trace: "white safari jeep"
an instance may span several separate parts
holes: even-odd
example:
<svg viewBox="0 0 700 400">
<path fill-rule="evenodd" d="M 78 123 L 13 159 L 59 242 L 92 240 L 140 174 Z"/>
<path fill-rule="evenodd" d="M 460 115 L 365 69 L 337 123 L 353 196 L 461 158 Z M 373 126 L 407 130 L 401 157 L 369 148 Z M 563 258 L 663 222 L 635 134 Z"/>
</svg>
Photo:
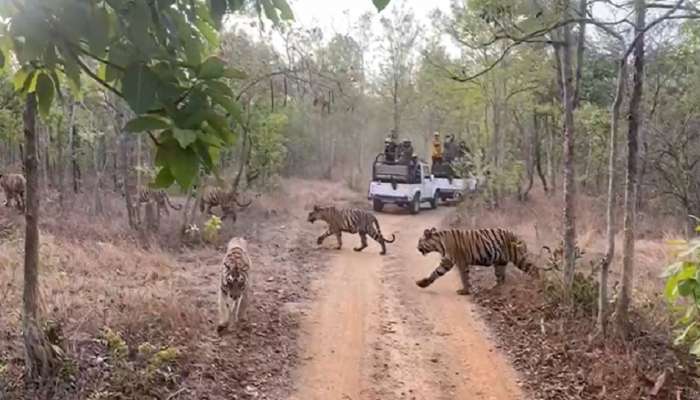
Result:
<svg viewBox="0 0 700 400">
<path fill-rule="evenodd" d="M 439 193 L 439 198 L 444 201 L 453 200 L 458 201 L 466 193 L 476 191 L 478 184 L 477 179 L 472 176 L 466 177 L 461 176 L 455 171 L 450 163 L 441 163 L 433 166 L 432 171 L 437 189 Z"/>
<path fill-rule="evenodd" d="M 399 163 L 390 163 L 384 162 L 384 157 L 381 153 L 376 159 L 373 166 L 373 178 L 369 186 L 368 198 L 373 201 L 373 209 L 378 212 L 383 210 L 385 204 L 395 204 L 402 207 L 408 206 L 410 213 L 415 214 L 420 212 L 421 204 L 427 202 L 433 209 L 437 207 L 439 194 L 434 178 L 430 173 L 429 165 L 421 161 L 410 165 Z"/>
</svg>

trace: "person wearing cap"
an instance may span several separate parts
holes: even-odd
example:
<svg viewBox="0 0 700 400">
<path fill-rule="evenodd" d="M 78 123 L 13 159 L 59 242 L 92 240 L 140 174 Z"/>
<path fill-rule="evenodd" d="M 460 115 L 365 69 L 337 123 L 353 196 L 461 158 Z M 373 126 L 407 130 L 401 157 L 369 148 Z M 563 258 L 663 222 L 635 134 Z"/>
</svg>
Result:
<svg viewBox="0 0 700 400">
<path fill-rule="evenodd" d="M 443 155 L 443 150 L 442 145 L 440 141 L 440 134 L 436 131 L 433 136 L 432 147 L 432 159 L 433 165 L 438 164 L 442 161 Z"/>
</svg>

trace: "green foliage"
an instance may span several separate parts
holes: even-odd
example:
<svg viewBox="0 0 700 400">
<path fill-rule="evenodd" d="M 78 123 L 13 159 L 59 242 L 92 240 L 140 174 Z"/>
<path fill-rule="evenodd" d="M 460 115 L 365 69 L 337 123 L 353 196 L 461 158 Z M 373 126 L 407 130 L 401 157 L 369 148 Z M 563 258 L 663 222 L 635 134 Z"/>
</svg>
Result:
<svg viewBox="0 0 700 400">
<path fill-rule="evenodd" d="M 671 242 L 676 261 L 668 267 L 663 276 L 667 280 L 664 294 L 666 298 L 673 306 L 678 332 L 675 342 L 676 345 L 689 345 L 691 354 L 700 359 L 700 237 L 689 240 L 682 240 Z"/>
<path fill-rule="evenodd" d="M 216 241 L 217 238 L 222 227 L 222 221 L 217 215 L 212 215 L 207 221 L 204 225 L 203 236 L 204 240 L 211 243 Z"/>
<path fill-rule="evenodd" d="M 390 2 L 390 0 L 373 0 L 373 2 L 378 11 L 382 11 Z"/>
<path fill-rule="evenodd" d="M 164 171 L 162 176 L 170 176 L 183 187 L 189 187 L 201 166 L 210 172 L 217 164 L 216 156 L 222 146 L 234 142 L 236 125 L 227 118 L 240 118 L 228 80 L 244 78 L 242 71 L 228 67 L 222 60 L 212 55 L 219 43 L 216 31 L 226 13 L 239 11 L 251 4 L 275 23 L 293 16 L 286 0 L 167 0 L 149 1 L 103 0 L 20 0 L 0 3 L 0 16 L 4 17 L 0 30 L 0 61 L 4 64 L 10 53 L 14 54 L 20 66 L 14 76 L 15 89 L 23 94 L 36 93 L 41 114 L 47 116 L 57 93 L 62 93 L 62 83 L 67 83 L 75 97 L 80 97 L 84 86 L 82 76 L 87 75 L 109 91 L 123 98 L 138 116 L 127 127 L 134 131 L 158 130 L 175 127 L 181 131 L 150 132 L 158 148 L 157 164 Z M 159 183 L 173 183 L 167 179 L 160 179 Z"/>
<path fill-rule="evenodd" d="M 128 354 L 128 347 L 126 343 L 118 333 L 107 327 L 103 330 L 102 335 L 103 338 L 106 342 L 107 348 L 111 355 L 117 360 L 121 360 L 125 359 Z"/>
<path fill-rule="evenodd" d="M 273 113 L 261 117 L 253 128 L 254 132 L 252 151 L 250 162 L 250 169 L 261 175 L 264 179 L 278 172 L 284 164 L 287 155 L 286 140 L 284 133 L 288 123 L 288 118 L 285 114 L 277 113 Z"/>
</svg>

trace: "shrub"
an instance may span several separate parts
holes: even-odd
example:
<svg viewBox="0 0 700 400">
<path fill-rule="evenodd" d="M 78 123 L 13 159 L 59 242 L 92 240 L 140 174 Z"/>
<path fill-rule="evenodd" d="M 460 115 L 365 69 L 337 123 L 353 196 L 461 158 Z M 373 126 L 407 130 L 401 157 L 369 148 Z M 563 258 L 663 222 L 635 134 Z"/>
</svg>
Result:
<svg viewBox="0 0 700 400">
<path fill-rule="evenodd" d="M 671 308 L 677 327 L 676 345 L 688 345 L 690 353 L 700 360 L 700 316 L 698 312 L 700 308 L 700 237 L 689 240 L 680 240 L 670 242 L 675 260 L 664 273 L 663 277 L 666 278 L 665 297 L 671 304 Z M 700 226 L 695 230 L 700 232 Z"/>
</svg>

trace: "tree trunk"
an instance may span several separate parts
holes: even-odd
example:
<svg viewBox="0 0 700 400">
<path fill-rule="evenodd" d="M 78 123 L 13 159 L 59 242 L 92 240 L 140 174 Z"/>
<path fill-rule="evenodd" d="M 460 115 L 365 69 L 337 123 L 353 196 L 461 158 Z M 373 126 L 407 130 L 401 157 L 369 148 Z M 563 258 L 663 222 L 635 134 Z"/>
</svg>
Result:
<svg viewBox="0 0 700 400">
<path fill-rule="evenodd" d="M 634 46 L 634 62 L 633 85 L 629 108 L 629 117 L 627 140 L 628 154 L 627 163 L 625 193 L 624 228 L 623 261 L 622 280 L 615 313 L 615 329 L 622 336 L 626 336 L 628 332 L 629 317 L 628 313 L 634 273 L 634 249 L 638 175 L 638 135 L 642 122 L 642 116 L 640 111 L 643 94 L 644 52 L 644 37 L 643 30 L 645 25 L 646 5 L 644 0 L 635 0 L 636 21 L 635 28 L 635 37 L 639 37 Z"/>
<path fill-rule="evenodd" d="M 608 183 L 607 216 L 607 227 L 606 231 L 607 239 L 606 252 L 601 264 L 600 275 L 597 322 L 596 322 L 598 334 L 604 337 L 606 332 L 608 317 L 608 282 L 609 268 L 612 263 L 615 252 L 615 236 L 616 232 L 615 225 L 615 203 L 617 184 L 615 169 L 617 154 L 617 136 L 619 128 L 619 118 L 620 110 L 624 96 L 624 91 L 626 84 L 626 59 L 622 59 L 619 63 L 616 92 L 611 114 L 611 125 L 609 141 Z"/>
<path fill-rule="evenodd" d="M 534 143 L 534 147 L 535 167 L 542 184 L 544 192 L 547 193 L 548 189 L 547 180 L 543 172 L 542 167 L 542 162 L 540 140 L 540 121 L 537 114 L 533 112 Z"/>
<path fill-rule="evenodd" d="M 586 31 L 586 23 L 584 20 L 587 15 L 587 0 L 579 0 L 579 8 L 576 16 L 581 19 L 577 39 L 577 56 L 576 61 L 575 84 L 573 99 L 573 105 L 574 109 L 578 108 L 580 101 L 580 85 L 582 76 L 582 72 L 584 56 Z"/>
<path fill-rule="evenodd" d="M 247 152 L 247 146 L 252 146 L 249 143 L 248 134 L 249 136 L 248 130 L 244 125 L 243 130 L 238 169 L 237 173 L 232 186 L 232 191 L 238 191 L 238 190 L 245 167 L 248 162 L 248 157 L 245 156 L 250 153 Z"/>
<path fill-rule="evenodd" d="M 520 201 L 526 201 L 534 184 L 535 157 L 534 155 L 536 132 L 536 128 L 533 127 L 531 131 L 523 127 L 522 123 L 516 111 L 513 111 L 512 113 L 515 124 L 520 134 L 521 139 L 520 142 L 525 150 L 525 154 L 524 154 L 526 166 L 527 183 L 523 191 L 519 183 L 518 188 L 520 192 L 518 197 Z"/>
<path fill-rule="evenodd" d="M 142 176 L 141 178 L 142 172 L 142 142 L 141 135 L 138 135 L 137 138 L 136 164 L 136 181 L 137 193 L 142 190 Z"/>
<path fill-rule="evenodd" d="M 556 174 L 554 150 L 555 150 L 556 129 L 553 128 L 554 120 L 553 116 L 549 116 L 546 118 L 547 138 L 547 175 L 549 179 L 551 189 L 550 193 L 556 192 Z"/>
<path fill-rule="evenodd" d="M 77 126 L 73 123 L 71 130 L 71 138 L 70 136 L 71 150 L 72 180 L 74 193 L 79 193 L 80 189 L 81 173 L 77 158 L 77 150 L 79 146 L 79 137 L 77 134 Z"/>
<path fill-rule="evenodd" d="M 397 78 L 394 78 L 392 95 L 393 105 L 393 128 L 397 135 L 399 132 L 400 122 L 399 103 L 399 97 L 398 93 L 399 87 L 399 82 Z"/>
<path fill-rule="evenodd" d="M 126 132 L 122 132 L 123 115 L 121 115 L 121 112 L 117 111 L 114 116 L 115 126 L 115 134 L 120 136 L 120 147 L 121 169 L 123 182 L 122 187 L 127 212 L 128 222 L 131 229 L 137 229 L 139 224 L 135 209 L 132 203 L 132 197 L 130 181 L 130 169 L 128 152 L 129 154 L 129 134 Z"/>
<path fill-rule="evenodd" d="M 575 268 L 575 254 L 574 249 L 576 237 L 575 222 L 575 193 L 574 150 L 574 85 L 572 73 L 571 46 L 571 27 L 567 24 L 563 29 L 563 45 L 559 46 L 559 52 L 561 56 L 563 89 L 564 117 L 564 144 L 563 148 L 564 166 L 564 179 L 563 186 L 564 208 L 563 214 L 564 230 L 564 281 L 567 288 L 571 288 L 573 284 Z"/>
<path fill-rule="evenodd" d="M 34 92 L 27 95 L 23 118 L 24 126 L 25 150 L 24 168 L 27 183 L 26 192 L 25 217 L 26 222 L 24 272 L 23 311 L 23 336 L 26 354 L 26 360 L 27 376 L 45 386 L 55 374 L 58 363 L 58 356 L 55 350 L 48 342 L 40 327 L 39 316 L 39 274 L 38 270 L 40 241 L 38 225 L 39 215 L 39 177 L 37 153 L 36 112 L 37 103 Z"/>
</svg>

